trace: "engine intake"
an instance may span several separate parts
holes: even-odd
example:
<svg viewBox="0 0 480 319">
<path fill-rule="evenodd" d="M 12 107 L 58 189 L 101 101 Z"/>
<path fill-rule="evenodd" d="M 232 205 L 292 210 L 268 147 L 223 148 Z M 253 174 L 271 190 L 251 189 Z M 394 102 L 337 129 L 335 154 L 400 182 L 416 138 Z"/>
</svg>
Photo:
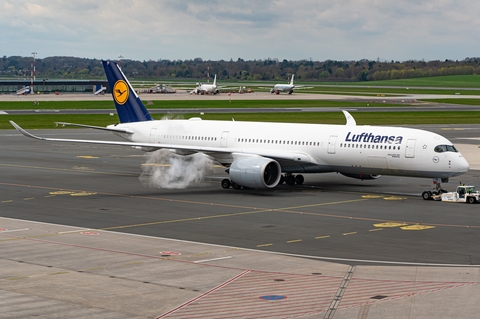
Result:
<svg viewBox="0 0 480 319">
<path fill-rule="evenodd" d="M 281 177 L 281 168 L 279 163 L 274 160 L 262 157 L 250 157 L 236 160 L 232 163 L 228 171 L 232 182 L 245 187 L 261 189 L 276 187 L 279 182 Z"/>
</svg>

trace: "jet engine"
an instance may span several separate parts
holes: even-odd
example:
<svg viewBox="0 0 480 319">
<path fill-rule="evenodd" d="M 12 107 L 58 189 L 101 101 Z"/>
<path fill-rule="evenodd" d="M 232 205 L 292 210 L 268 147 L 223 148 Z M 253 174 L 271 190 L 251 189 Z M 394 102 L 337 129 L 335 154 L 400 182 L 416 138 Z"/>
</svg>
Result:
<svg viewBox="0 0 480 319">
<path fill-rule="evenodd" d="M 279 183 L 281 176 L 281 168 L 279 163 L 274 160 L 262 157 L 249 157 L 233 161 L 228 171 L 231 181 L 236 184 L 246 187 L 260 189 L 273 188 Z"/>
<path fill-rule="evenodd" d="M 381 177 L 381 175 L 362 174 L 361 173 L 359 174 L 343 173 L 341 172 L 339 173 L 347 177 L 363 180 L 366 180 L 377 179 Z"/>
</svg>

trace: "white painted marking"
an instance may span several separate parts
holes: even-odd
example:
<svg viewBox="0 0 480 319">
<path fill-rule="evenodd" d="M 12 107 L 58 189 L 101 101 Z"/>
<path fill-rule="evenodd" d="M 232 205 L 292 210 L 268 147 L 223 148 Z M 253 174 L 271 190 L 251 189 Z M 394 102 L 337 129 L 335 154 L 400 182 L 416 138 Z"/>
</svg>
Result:
<svg viewBox="0 0 480 319">
<path fill-rule="evenodd" d="M 82 232 L 95 231 L 95 229 L 81 229 L 77 230 L 67 231 L 62 232 L 58 232 L 58 234 L 63 234 L 78 233 Z"/>
<path fill-rule="evenodd" d="M 0 233 L 7 233 L 11 232 L 26 231 L 31 229 L 29 228 L 26 228 L 22 229 L 17 229 L 7 230 L 9 229 L 5 230 L 0 230 Z"/>
<path fill-rule="evenodd" d="M 121 234 L 125 236 L 163 240 L 174 242 L 192 244 L 197 244 L 228 249 L 234 249 L 242 251 L 248 251 L 276 255 L 296 257 L 330 261 L 355 262 L 359 262 L 371 264 L 407 265 L 414 266 L 427 266 L 450 267 L 479 268 L 479 265 L 461 264 L 424 263 L 408 262 L 383 261 L 381 260 L 373 260 L 355 259 L 343 258 L 327 257 L 297 254 L 275 252 L 248 248 L 244 248 L 232 246 L 228 246 L 217 244 L 206 243 L 162 237 L 158 237 L 146 235 L 126 233 L 122 233 L 113 231 L 107 231 L 103 230 L 108 233 Z M 27 221 L 14 218 L 5 217 L 1 217 L 1 219 L 13 220 L 15 221 L 33 223 L 37 224 L 58 226 L 67 227 L 74 227 L 72 226 L 43 222 L 31 221 Z M 74 232 L 82 231 L 80 229 Z"/>
<path fill-rule="evenodd" d="M 202 260 L 192 262 L 194 263 L 200 263 L 213 261 L 220 260 L 229 259 L 234 257 L 230 256 L 226 256 L 225 257 L 221 257 L 209 259 Z"/>
</svg>

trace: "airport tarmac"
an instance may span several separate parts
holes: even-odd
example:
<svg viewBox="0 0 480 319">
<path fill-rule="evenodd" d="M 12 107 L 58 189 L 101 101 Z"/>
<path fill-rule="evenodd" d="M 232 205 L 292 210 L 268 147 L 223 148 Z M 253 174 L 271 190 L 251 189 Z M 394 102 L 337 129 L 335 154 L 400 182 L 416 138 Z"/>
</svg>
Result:
<svg viewBox="0 0 480 319">
<path fill-rule="evenodd" d="M 426 99 L 480 99 L 480 95 L 471 95 L 463 94 L 451 95 L 429 94 L 388 94 L 388 97 L 383 93 L 367 95 L 322 94 L 296 92 L 292 94 L 272 94 L 268 92 L 258 92 L 241 94 L 235 93 L 230 94 L 224 93 L 213 95 L 205 95 L 189 94 L 184 91 L 171 94 L 150 94 L 146 93 L 138 94 L 143 101 L 168 100 L 222 100 L 234 102 L 236 100 L 332 100 L 355 101 L 376 101 L 382 103 L 415 103 L 419 100 Z M 9 94 L 0 94 L 0 101 L 29 101 L 33 102 L 50 101 L 112 101 L 112 94 L 97 95 L 85 93 L 84 94 L 64 93 L 58 95 L 54 94 L 21 95 Z"/>
<path fill-rule="evenodd" d="M 219 167 L 211 167 L 202 182 L 185 189 L 167 189 L 148 186 L 159 182 L 153 178 L 158 162 L 130 148 L 44 142 L 28 139 L 13 130 L 0 131 L 0 264 L 0 300 L 3 318 L 206 318 L 475 318 L 480 310 L 477 300 L 480 292 L 480 224 L 478 220 L 480 205 L 456 204 L 421 200 L 420 191 L 432 188 L 430 180 L 384 176 L 377 180 L 361 181 L 334 174 L 307 175 L 305 185 L 298 187 L 281 186 L 274 190 L 265 191 L 222 189 L 219 183 L 225 172 Z M 440 133 L 453 141 L 471 164 L 471 171 L 443 186 L 453 190 L 459 182 L 480 186 L 479 125 L 431 126 L 424 128 Z M 114 139 L 111 134 L 89 130 L 36 130 L 37 135 L 67 138 Z"/>
</svg>

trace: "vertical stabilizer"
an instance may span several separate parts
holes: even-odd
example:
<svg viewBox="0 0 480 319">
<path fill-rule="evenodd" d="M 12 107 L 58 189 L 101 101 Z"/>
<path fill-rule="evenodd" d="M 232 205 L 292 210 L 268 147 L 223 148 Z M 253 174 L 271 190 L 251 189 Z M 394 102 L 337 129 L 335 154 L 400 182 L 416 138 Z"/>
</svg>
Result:
<svg viewBox="0 0 480 319">
<path fill-rule="evenodd" d="M 293 86 L 294 84 L 294 75 L 293 73 L 290 81 L 290 85 Z"/>
<path fill-rule="evenodd" d="M 216 73 L 214 77 L 213 86 L 217 85 L 216 84 Z"/>
<path fill-rule="evenodd" d="M 137 94 L 130 84 L 125 76 L 116 62 L 110 60 L 102 61 L 109 85 L 112 90 L 112 94 L 120 121 L 122 123 L 148 121 L 153 120 L 146 108 Z"/>
</svg>

